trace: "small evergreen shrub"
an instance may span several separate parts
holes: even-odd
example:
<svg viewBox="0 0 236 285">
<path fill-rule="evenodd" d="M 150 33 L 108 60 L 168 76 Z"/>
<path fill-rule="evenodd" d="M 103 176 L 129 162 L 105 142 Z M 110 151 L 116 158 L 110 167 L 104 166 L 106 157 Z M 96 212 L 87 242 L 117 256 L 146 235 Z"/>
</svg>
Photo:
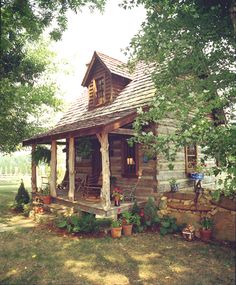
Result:
<svg viewBox="0 0 236 285">
<path fill-rule="evenodd" d="M 137 201 L 135 201 L 131 210 L 132 215 L 133 214 L 137 214 L 140 215 L 141 210 L 137 203 Z"/>
<path fill-rule="evenodd" d="M 155 203 L 154 199 L 151 197 L 149 197 L 147 202 L 144 208 L 144 218 L 145 226 L 150 227 L 158 226 L 160 222 L 160 218 L 157 213 L 158 208 Z"/>
<path fill-rule="evenodd" d="M 14 208 L 19 211 L 23 212 L 24 208 L 24 205 L 29 203 L 30 201 L 30 197 L 28 191 L 25 189 L 24 184 L 22 179 L 19 189 L 18 187 L 18 191 L 15 197 L 15 199 Z"/>
</svg>

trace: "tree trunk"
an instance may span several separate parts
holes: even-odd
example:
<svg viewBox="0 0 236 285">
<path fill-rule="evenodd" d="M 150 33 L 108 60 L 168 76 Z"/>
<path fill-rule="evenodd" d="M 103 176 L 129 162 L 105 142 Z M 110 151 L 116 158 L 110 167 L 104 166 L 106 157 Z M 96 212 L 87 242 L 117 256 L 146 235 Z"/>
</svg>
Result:
<svg viewBox="0 0 236 285">
<path fill-rule="evenodd" d="M 75 150 L 74 137 L 73 137 L 69 139 L 69 163 L 68 161 L 69 167 L 69 189 L 68 196 L 69 200 L 74 200 L 75 186 Z"/>
<path fill-rule="evenodd" d="M 56 191 L 57 173 L 57 143 L 54 139 L 51 144 L 51 154 L 50 171 L 51 169 L 50 178 L 50 193 L 52 197 L 56 197 L 57 196 Z"/>
<path fill-rule="evenodd" d="M 108 137 L 108 133 L 100 133 L 102 134 L 97 134 L 98 139 L 101 145 L 101 150 L 100 148 L 102 159 L 102 182 L 101 197 L 104 210 L 106 210 L 110 209 L 111 205 L 110 196 L 110 172 L 109 153 L 109 148 Z"/>
</svg>

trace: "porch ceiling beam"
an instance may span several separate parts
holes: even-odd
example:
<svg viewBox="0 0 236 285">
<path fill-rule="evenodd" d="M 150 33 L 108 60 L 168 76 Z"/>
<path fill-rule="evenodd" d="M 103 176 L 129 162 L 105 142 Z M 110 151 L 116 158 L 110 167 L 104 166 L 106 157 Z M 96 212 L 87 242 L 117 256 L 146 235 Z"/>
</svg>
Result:
<svg viewBox="0 0 236 285">
<path fill-rule="evenodd" d="M 111 131 L 110 134 L 116 134 L 125 135 L 129 135 L 133 136 L 135 135 L 135 131 L 131 129 L 119 128 L 118 129 Z"/>
<path fill-rule="evenodd" d="M 132 113 L 122 118 L 120 118 L 111 123 L 110 123 L 105 126 L 104 127 L 103 132 L 107 133 L 120 128 L 125 125 L 130 123 L 133 122 L 137 115 L 137 113 L 135 112 L 133 113 Z"/>
<path fill-rule="evenodd" d="M 52 197 L 56 197 L 56 190 L 57 172 L 57 143 L 54 139 L 51 144 L 51 153 L 50 170 L 50 193 Z"/>
</svg>

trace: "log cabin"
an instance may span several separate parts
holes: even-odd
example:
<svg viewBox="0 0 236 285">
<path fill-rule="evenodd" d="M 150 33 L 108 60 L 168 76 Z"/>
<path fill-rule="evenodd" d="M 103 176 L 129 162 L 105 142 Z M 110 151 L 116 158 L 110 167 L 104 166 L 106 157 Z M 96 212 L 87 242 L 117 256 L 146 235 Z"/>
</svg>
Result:
<svg viewBox="0 0 236 285">
<path fill-rule="evenodd" d="M 200 152 L 196 146 L 190 146 L 184 149 L 180 150 L 174 163 L 174 171 L 168 170 L 168 162 L 161 156 L 147 160 L 142 146 L 137 144 L 130 146 L 126 140 L 135 135 L 132 125 L 137 115 L 137 108 L 148 106 L 156 92 L 151 76 L 151 67 L 141 62 L 137 64 L 135 71 L 131 73 L 125 63 L 98 52 L 94 52 L 81 85 L 87 88 L 87 93 L 80 96 L 64 115 L 54 128 L 42 134 L 37 135 L 24 141 L 23 145 L 27 146 L 31 145 L 33 151 L 38 144 L 50 144 L 51 148 L 50 181 L 49 180 L 51 194 L 56 202 L 62 201 L 70 203 L 82 210 L 104 216 L 112 216 L 129 208 L 132 204 L 133 200 L 122 203 L 120 207 L 114 207 L 111 197 L 112 186 L 111 177 L 116 177 L 116 183 L 122 190 L 130 192 L 135 191 L 135 197 L 140 204 L 150 196 L 159 196 L 163 191 L 170 191 L 169 180 L 172 176 L 178 181 L 180 190 L 193 191 L 193 183 L 187 174 L 191 172 L 191 161 L 198 159 Z M 65 143 L 66 159 L 65 177 L 60 188 L 57 184 L 57 145 Z M 154 126 L 156 133 L 163 134 L 174 132 L 176 124 L 174 119 L 168 118 Z M 91 148 L 91 154 L 81 158 L 79 151 L 83 145 L 84 138 Z M 36 191 L 36 166 L 32 161 L 32 191 Z M 210 185 L 213 181 L 205 181 Z"/>
</svg>

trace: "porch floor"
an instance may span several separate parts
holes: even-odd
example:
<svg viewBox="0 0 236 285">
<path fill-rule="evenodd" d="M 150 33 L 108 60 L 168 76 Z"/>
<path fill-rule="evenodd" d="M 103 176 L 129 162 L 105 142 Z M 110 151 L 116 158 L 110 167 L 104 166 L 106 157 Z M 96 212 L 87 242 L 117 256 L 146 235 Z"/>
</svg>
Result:
<svg viewBox="0 0 236 285">
<path fill-rule="evenodd" d="M 123 212 L 128 210 L 132 208 L 134 202 L 126 201 L 127 202 L 122 202 L 120 206 L 114 206 L 114 202 L 112 200 L 111 202 L 111 206 L 109 210 L 104 210 L 101 202 L 100 199 L 92 198 L 94 197 L 86 198 L 82 197 L 82 196 L 77 194 L 74 201 L 69 200 L 69 199 L 66 192 L 58 192 L 56 198 L 53 198 L 53 202 L 57 204 L 65 205 L 66 206 L 73 207 L 75 211 L 84 211 L 86 212 L 95 214 L 96 216 L 107 217 L 114 217 Z M 144 200 L 137 200 L 137 204 L 141 207 L 145 206 L 146 201 Z"/>
</svg>

